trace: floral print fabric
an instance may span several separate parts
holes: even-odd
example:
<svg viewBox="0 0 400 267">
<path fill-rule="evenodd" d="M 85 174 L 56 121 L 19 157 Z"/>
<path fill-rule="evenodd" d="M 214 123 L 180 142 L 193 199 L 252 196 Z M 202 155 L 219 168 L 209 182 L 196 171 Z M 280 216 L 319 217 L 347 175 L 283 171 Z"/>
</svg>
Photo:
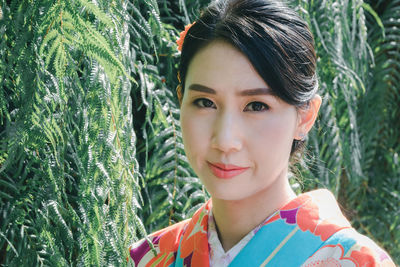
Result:
<svg viewBox="0 0 400 267">
<path fill-rule="evenodd" d="M 229 266 L 395 266 L 389 256 L 370 239 L 356 232 L 350 225 L 346 218 L 342 215 L 334 197 L 328 190 L 322 189 L 300 195 L 282 208 L 269 218 L 234 258 Z M 210 247 L 208 241 L 208 221 L 212 205 L 211 199 L 194 214 L 193 218 L 179 223 L 159 231 L 150 235 L 149 240 L 141 240 L 130 248 L 131 259 L 134 266 L 210 266 Z M 154 245 L 154 251 L 150 248 L 149 241 Z"/>
</svg>

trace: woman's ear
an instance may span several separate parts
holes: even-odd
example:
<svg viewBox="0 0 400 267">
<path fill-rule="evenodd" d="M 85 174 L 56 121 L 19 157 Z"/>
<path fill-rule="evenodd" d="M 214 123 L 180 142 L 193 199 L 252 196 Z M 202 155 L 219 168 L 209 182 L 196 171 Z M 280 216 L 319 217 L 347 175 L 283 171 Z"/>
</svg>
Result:
<svg viewBox="0 0 400 267">
<path fill-rule="evenodd" d="M 181 106 L 183 97 L 182 91 L 182 87 L 181 84 L 179 84 L 176 89 L 177 96 L 179 101 L 179 105 Z"/>
<path fill-rule="evenodd" d="M 300 140 L 304 139 L 304 138 L 311 129 L 317 117 L 322 101 L 321 97 L 317 94 L 310 100 L 310 101 L 308 106 L 304 107 L 298 108 L 298 121 L 297 128 L 296 130 L 294 139 Z"/>
</svg>

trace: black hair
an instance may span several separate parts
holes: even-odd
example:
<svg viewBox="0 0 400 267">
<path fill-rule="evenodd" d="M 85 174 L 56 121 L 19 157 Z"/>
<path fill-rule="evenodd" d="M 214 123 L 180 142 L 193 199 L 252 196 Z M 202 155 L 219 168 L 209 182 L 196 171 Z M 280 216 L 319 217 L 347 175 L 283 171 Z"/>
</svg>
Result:
<svg viewBox="0 0 400 267">
<path fill-rule="evenodd" d="M 318 87 L 318 81 L 316 73 L 316 57 L 313 36 L 306 22 L 292 9 L 277 0 L 218 0 L 211 3 L 201 14 L 194 25 L 189 29 L 183 43 L 179 72 L 182 94 L 184 93 L 186 76 L 189 65 L 195 54 L 213 41 L 220 40 L 228 42 L 240 51 L 247 57 L 258 73 L 271 88 L 275 95 L 287 103 L 293 105 L 297 108 L 308 106 L 309 102 L 314 96 Z M 304 146 L 304 140 L 293 140 L 291 155 L 302 150 Z"/>
</svg>

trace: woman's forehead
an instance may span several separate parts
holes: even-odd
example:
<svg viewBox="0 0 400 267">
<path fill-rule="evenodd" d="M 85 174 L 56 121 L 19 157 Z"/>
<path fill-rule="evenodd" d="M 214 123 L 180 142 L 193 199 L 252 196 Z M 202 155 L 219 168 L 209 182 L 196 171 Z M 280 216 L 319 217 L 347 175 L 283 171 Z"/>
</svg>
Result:
<svg viewBox="0 0 400 267">
<path fill-rule="evenodd" d="M 204 84 L 211 88 L 228 87 L 251 88 L 266 88 L 268 86 L 258 73 L 245 55 L 229 43 L 221 41 L 214 41 L 199 51 L 193 58 L 189 66 L 186 79 L 185 88 L 193 84 Z"/>
</svg>

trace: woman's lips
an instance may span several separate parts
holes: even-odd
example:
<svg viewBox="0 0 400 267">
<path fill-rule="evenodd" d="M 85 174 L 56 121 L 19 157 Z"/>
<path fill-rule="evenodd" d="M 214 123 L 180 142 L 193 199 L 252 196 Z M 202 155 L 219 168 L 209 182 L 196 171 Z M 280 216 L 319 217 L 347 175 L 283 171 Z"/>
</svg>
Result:
<svg viewBox="0 0 400 267">
<path fill-rule="evenodd" d="M 249 168 L 247 167 L 241 167 L 234 165 L 230 165 L 218 163 L 213 163 L 207 162 L 211 170 L 216 177 L 224 179 L 228 179 L 238 175 L 244 172 Z"/>
</svg>

